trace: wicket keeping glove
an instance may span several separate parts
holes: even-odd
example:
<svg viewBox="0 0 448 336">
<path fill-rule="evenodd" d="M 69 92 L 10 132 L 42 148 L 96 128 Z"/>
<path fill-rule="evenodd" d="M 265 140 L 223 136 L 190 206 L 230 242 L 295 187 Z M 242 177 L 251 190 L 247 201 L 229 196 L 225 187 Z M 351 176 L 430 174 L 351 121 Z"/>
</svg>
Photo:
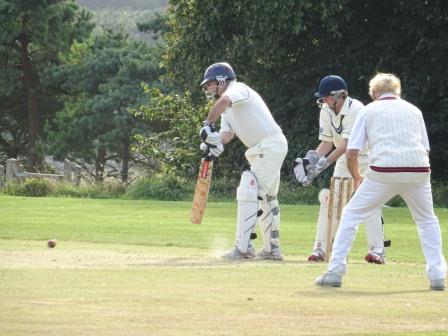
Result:
<svg viewBox="0 0 448 336">
<path fill-rule="evenodd" d="M 294 162 L 293 168 L 295 177 L 299 183 L 306 187 L 311 185 L 312 181 L 324 170 L 329 166 L 327 159 L 323 156 L 319 156 L 315 151 L 310 150 L 306 154 L 304 158 L 297 158 Z"/>
<path fill-rule="evenodd" d="M 306 168 L 309 164 L 309 160 L 306 158 L 296 158 L 293 165 L 293 172 L 295 177 L 298 182 L 303 184 L 307 177 L 307 173 Z"/>
<path fill-rule="evenodd" d="M 314 166 L 310 167 L 309 168 L 310 173 L 312 173 L 316 176 L 320 174 L 323 171 L 330 165 L 326 157 L 322 156 L 317 162 Z"/>
<path fill-rule="evenodd" d="M 320 158 L 319 154 L 314 150 L 308 150 L 304 158 L 296 158 L 293 167 L 294 175 L 298 182 L 303 184 L 303 186 L 308 186 L 311 184 L 313 177 L 310 180 L 310 168 L 316 165 Z"/>
</svg>

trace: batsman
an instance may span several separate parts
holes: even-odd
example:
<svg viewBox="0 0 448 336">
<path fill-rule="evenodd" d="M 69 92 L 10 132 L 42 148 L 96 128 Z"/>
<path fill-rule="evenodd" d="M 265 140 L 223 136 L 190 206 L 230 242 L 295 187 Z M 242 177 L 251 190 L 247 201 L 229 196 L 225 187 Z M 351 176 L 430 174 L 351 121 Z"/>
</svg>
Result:
<svg viewBox="0 0 448 336">
<path fill-rule="evenodd" d="M 200 135 L 202 142 L 201 149 L 210 151 L 215 158 L 224 151 L 224 145 L 228 143 L 236 136 L 247 148 L 245 156 L 250 165 L 250 169 L 242 173 L 236 195 L 238 206 L 236 224 L 236 237 L 234 248 L 222 257 L 228 259 L 247 259 L 252 258 L 276 260 L 283 260 L 280 248 L 280 210 L 277 198 L 280 179 L 280 170 L 287 152 L 287 141 L 281 129 L 274 119 L 270 111 L 260 95 L 244 83 L 237 82 L 235 72 L 228 63 L 221 62 L 210 65 L 206 70 L 201 85 L 207 98 L 215 101 L 200 131 Z M 257 236 L 256 232 L 257 222 L 262 232 L 263 247 L 257 254 L 255 251 L 254 240 Z M 220 117 L 220 128 L 219 132 L 215 130 L 215 123 Z"/>
<path fill-rule="evenodd" d="M 297 158 L 294 163 L 294 173 L 297 181 L 308 187 L 317 176 L 336 161 L 333 176 L 342 178 L 346 177 L 351 178 L 346 162 L 345 153 L 350 134 L 358 113 L 364 106 L 361 102 L 348 96 L 347 85 L 344 79 L 336 75 L 330 75 L 321 79 L 318 90 L 315 94 L 320 111 L 319 126 L 319 137 L 320 143 L 315 150 L 309 150 L 303 158 Z M 385 264 L 385 247 L 382 216 L 379 208 L 365 223 L 365 229 L 368 245 L 368 252 L 364 259 L 370 263 Z M 321 203 L 318 219 L 316 237 L 312 253 L 308 256 L 308 261 L 316 262 L 324 261 L 327 253 L 326 246 L 332 246 L 326 243 L 327 237 L 332 237 L 334 232 L 327 234 L 329 220 L 327 199 L 326 195 L 318 198 Z M 366 146 L 359 154 L 359 159 L 361 172 L 365 174 L 368 168 L 368 151 Z M 332 191 L 337 193 L 340 188 L 336 187 Z M 332 195 L 336 200 L 338 195 Z M 336 226 L 330 226 L 334 231 Z"/>
</svg>

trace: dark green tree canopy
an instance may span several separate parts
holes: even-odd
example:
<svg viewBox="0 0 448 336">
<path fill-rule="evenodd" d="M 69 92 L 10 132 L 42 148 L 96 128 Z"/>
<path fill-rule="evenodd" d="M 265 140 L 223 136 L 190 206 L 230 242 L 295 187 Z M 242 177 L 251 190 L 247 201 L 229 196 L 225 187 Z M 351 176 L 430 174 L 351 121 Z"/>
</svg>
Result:
<svg viewBox="0 0 448 336">
<path fill-rule="evenodd" d="M 33 169 L 38 160 L 36 147 L 40 136 L 42 121 L 53 115 L 58 105 L 54 94 L 45 90 L 40 83 L 40 75 L 48 66 L 58 62 L 58 54 L 67 50 L 75 39 L 81 40 L 89 35 L 93 27 L 90 13 L 78 7 L 74 0 L 29 1 L 21 0 L 1 0 L 0 5 L 0 52 L 1 56 L 0 67 L 0 125 L 7 127 L 7 137 L 0 137 L 0 152 L 4 152 L 11 157 L 27 154 L 28 158 L 28 168 Z"/>
<path fill-rule="evenodd" d="M 148 102 L 141 87 L 141 82 L 149 82 L 157 87 L 161 70 L 158 65 L 160 51 L 158 47 L 151 47 L 142 42 L 132 41 L 125 35 L 105 31 L 103 34 L 94 36 L 87 42 L 73 44 L 70 53 L 63 57 L 62 64 L 47 71 L 45 79 L 48 84 L 59 89 L 64 99 L 64 109 L 58 113 L 52 123 L 47 125 L 48 137 L 48 151 L 60 158 L 69 157 L 75 159 L 81 159 L 89 163 L 95 163 L 97 167 L 96 177 L 101 180 L 105 162 L 109 159 L 124 161 L 129 158 L 131 137 L 136 133 L 149 132 L 146 126 L 127 111 Z"/>
<path fill-rule="evenodd" d="M 352 96 L 368 104 L 367 87 L 369 79 L 377 72 L 393 72 L 401 78 L 404 98 L 421 108 L 425 117 L 432 147 L 431 156 L 434 178 L 447 179 L 448 151 L 443 141 L 448 125 L 447 71 L 448 39 L 448 2 L 440 0 L 402 0 L 380 1 L 369 0 L 301 1 L 265 1 L 231 0 L 223 2 L 212 2 L 181 0 L 171 0 L 169 14 L 171 31 L 164 36 L 168 43 L 167 51 L 164 56 L 164 63 L 172 81 L 192 90 L 193 97 L 201 100 L 198 85 L 205 68 L 212 63 L 224 60 L 232 64 L 240 80 L 244 81 L 260 92 L 287 135 L 290 148 L 287 161 L 317 145 L 318 111 L 313 95 L 321 78 L 328 74 L 338 74 L 346 79 Z M 285 172 L 290 169 L 286 163 Z"/>
</svg>

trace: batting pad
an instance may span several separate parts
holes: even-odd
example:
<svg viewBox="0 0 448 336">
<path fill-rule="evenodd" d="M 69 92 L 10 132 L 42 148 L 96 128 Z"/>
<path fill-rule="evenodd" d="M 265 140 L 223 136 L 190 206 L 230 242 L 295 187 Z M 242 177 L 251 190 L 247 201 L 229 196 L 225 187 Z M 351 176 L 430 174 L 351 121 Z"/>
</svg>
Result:
<svg viewBox="0 0 448 336">
<path fill-rule="evenodd" d="M 248 170 L 242 173 L 239 187 L 237 190 L 237 199 L 238 203 L 237 220 L 236 245 L 241 253 L 246 253 L 248 248 L 251 234 L 256 226 L 259 207 L 258 200 L 258 194 L 259 190 L 257 180 L 254 174 Z"/>
</svg>

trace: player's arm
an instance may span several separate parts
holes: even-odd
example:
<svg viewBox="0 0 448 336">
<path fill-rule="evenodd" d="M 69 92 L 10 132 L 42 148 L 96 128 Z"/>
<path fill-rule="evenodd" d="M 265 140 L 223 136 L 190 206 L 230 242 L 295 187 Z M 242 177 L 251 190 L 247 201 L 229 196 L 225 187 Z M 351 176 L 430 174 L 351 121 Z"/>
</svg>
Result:
<svg viewBox="0 0 448 336">
<path fill-rule="evenodd" d="M 234 135 L 234 133 L 232 132 L 226 132 L 221 131 L 220 134 L 220 136 L 224 145 L 228 143 L 233 139 Z"/>
<path fill-rule="evenodd" d="M 342 139 L 339 145 L 331 154 L 327 156 L 327 161 L 329 165 L 336 161 L 345 153 L 347 149 L 348 139 Z"/>
<path fill-rule="evenodd" d="M 358 188 L 362 181 L 363 177 L 360 173 L 359 168 L 358 158 L 359 150 L 357 149 L 349 149 L 346 151 L 347 167 L 353 179 L 354 184 L 354 188 L 355 190 Z"/>
<path fill-rule="evenodd" d="M 211 122 L 212 123 L 216 122 L 217 120 L 226 109 L 232 105 L 232 103 L 231 98 L 226 95 L 223 95 L 217 100 L 211 109 L 207 117 L 207 121 Z"/>
<path fill-rule="evenodd" d="M 206 151 L 209 150 L 211 154 L 215 157 L 219 156 L 224 150 L 223 146 L 226 142 L 225 143 L 225 139 L 228 143 L 231 139 L 230 135 L 226 134 L 223 135 L 224 132 L 218 133 L 215 129 L 214 125 L 216 121 L 226 109 L 231 106 L 232 102 L 229 96 L 224 95 L 219 98 L 215 103 L 208 114 L 207 118 L 204 122 L 204 127 L 201 128 L 200 132 L 200 136 L 203 142 L 200 147 L 201 149 Z"/>
<path fill-rule="evenodd" d="M 359 152 L 365 145 L 367 141 L 366 122 L 366 113 L 361 113 L 357 118 L 354 125 L 347 144 L 346 156 L 347 162 L 347 167 L 352 177 L 354 182 L 354 186 L 355 190 L 358 188 L 364 178 L 361 174 L 359 170 L 358 156 Z"/>
<path fill-rule="evenodd" d="M 318 147 L 316 149 L 316 153 L 320 156 L 326 156 L 333 148 L 333 142 L 322 140 Z"/>
</svg>

